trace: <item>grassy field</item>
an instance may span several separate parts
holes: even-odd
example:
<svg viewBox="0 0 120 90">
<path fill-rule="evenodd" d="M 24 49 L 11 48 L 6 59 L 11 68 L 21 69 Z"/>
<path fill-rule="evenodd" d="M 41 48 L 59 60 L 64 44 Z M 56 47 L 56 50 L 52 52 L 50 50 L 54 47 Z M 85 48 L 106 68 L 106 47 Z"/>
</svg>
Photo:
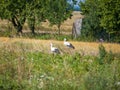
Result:
<svg viewBox="0 0 120 90">
<path fill-rule="evenodd" d="M 99 47 L 98 48 L 99 43 L 77 42 L 69 41 L 75 46 L 75 50 L 70 50 L 67 48 L 63 46 L 63 41 L 47 40 L 43 40 L 12 38 L 7 38 L 1 37 L 0 40 L 0 90 L 119 90 L 120 88 L 120 55 L 119 51 L 120 51 L 119 47 L 120 47 L 118 44 L 115 44 L 103 43 L 103 46 Z M 50 47 L 49 42 L 53 42 L 55 46 L 59 48 L 63 54 L 59 54 L 55 55 L 50 53 Z M 112 52 L 108 52 L 104 49 L 111 50 L 112 50 Z"/>
<path fill-rule="evenodd" d="M 24 37 L 16 37 L 10 38 L 8 37 L 9 35 L 14 33 L 14 29 L 8 21 L 0 21 L 0 36 L 1 34 L 0 41 L 0 90 L 120 90 L 120 44 L 112 43 L 88 42 L 84 42 L 73 40 L 72 40 L 70 35 L 71 33 L 72 24 L 75 19 L 83 17 L 78 13 L 74 11 L 74 15 L 71 20 L 69 18 L 61 27 L 63 31 L 68 33 L 63 35 L 59 36 L 56 34 L 57 30 L 56 26 L 50 27 L 48 22 L 43 23 L 41 27 L 37 27 L 37 30 L 43 32 L 42 34 L 38 34 L 38 36 L 27 36 L 30 34 L 25 34 L 25 31 L 29 30 L 29 29 L 26 24 L 24 27 Z M 70 49 L 66 47 L 63 44 L 63 40 L 65 36 L 68 40 L 70 42 L 74 45 L 75 49 Z M 50 50 L 50 43 L 51 43 L 60 50 L 60 54 L 52 54 Z M 49 31 L 53 34 L 43 34 Z M 2 37 L 2 36 L 6 36 L 7 37 Z M 55 34 L 53 32 L 54 30 Z"/>
<path fill-rule="evenodd" d="M 92 42 L 84 42 L 72 41 L 68 41 L 70 42 L 74 45 L 75 49 L 70 49 L 66 47 L 63 45 L 63 41 L 51 40 L 45 40 L 33 39 L 15 38 L 0 37 L 0 47 L 4 47 L 5 45 L 9 45 L 7 46 L 11 48 L 9 49 L 15 49 L 16 51 L 20 49 L 19 45 L 17 44 L 21 44 L 25 46 L 25 49 L 26 47 L 28 51 L 38 51 L 44 53 L 50 53 L 50 43 L 53 43 L 55 47 L 59 48 L 61 52 L 61 54 L 67 53 L 69 54 L 80 53 L 82 55 L 94 55 L 94 56 L 98 55 L 99 51 L 98 49 L 100 44 L 102 43 Z M 103 43 L 102 45 L 104 46 L 107 52 L 111 51 L 116 54 L 120 54 L 120 46 L 119 44 L 109 43 Z"/>
</svg>

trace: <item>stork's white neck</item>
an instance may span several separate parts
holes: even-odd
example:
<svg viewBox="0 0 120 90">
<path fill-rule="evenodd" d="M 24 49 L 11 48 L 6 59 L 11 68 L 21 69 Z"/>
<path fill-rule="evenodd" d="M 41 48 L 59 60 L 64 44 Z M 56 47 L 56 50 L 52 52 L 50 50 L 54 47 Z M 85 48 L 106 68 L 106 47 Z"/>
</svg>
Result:
<svg viewBox="0 0 120 90">
<path fill-rule="evenodd" d="M 52 49 L 53 45 L 53 44 L 51 43 L 50 45 Z"/>
</svg>

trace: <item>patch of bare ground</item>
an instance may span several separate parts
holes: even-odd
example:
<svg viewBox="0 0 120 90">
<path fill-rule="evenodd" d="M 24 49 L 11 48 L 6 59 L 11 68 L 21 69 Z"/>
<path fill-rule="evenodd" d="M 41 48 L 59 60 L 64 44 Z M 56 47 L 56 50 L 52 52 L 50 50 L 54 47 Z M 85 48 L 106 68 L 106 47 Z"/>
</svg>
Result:
<svg viewBox="0 0 120 90">
<path fill-rule="evenodd" d="M 80 53 L 82 55 L 96 55 L 94 56 L 98 55 L 99 50 L 98 49 L 98 48 L 100 44 L 101 43 L 93 42 L 82 42 L 72 41 L 68 41 L 70 42 L 74 45 L 75 49 L 70 49 L 66 47 L 63 45 L 63 41 L 49 40 L 28 39 L 18 38 L 12 38 L 0 37 L 0 48 L 8 48 L 10 50 L 18 51 L 18 52 L 23 50 L 27 52 L 27 51 L 30 52 L 34 52 L 38 51 L 36 52 L 50 53 L 50 43 L 52 42 L 54 46 L 59 48 L 61 53 L 61 54 L 65 54 L 65 53 L 69 54 Z M 106 49 L 108 51 L 112 51 L 114 53 L 120 54 L 120 44 L 108 43 L 103 43 L 103 45 Z"/>
</svg>

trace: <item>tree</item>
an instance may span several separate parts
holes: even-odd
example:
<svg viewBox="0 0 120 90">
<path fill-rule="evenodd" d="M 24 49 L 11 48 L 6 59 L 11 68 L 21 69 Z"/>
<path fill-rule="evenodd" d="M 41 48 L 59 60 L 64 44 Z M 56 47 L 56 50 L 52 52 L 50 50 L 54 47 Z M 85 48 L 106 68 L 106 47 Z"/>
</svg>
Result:
<svg viewBox="0 0 120 90">
<path fill-rule="evenodd" d="M 29 26 L 32 31 L 33 34 L 36 32 L 34 31 L 36 22 L 40 23 L 41 22 L 46 20 L 47 18 L 53 26 L 53 24 L 54 24 L 58 26 L 59 32 L 60 35 L 60 27 L 63 21 L 67 19 L 67 18 L 71 16 L 71 14 L 70 10 L 67 10 L 68 3 L 64 0 L 59 0 L 59 2 L 58 4 L 58 0 L 16 0 L 18 1 L 14 0 L 0 0 L 0 7 L 1 5 L 0 12 L 0 18 L 9 20 L 13 25 L 17 31 L 18 35 L 20 33 L 22 33 L 22 29 L 25 22 L 27 21 L 27 22 Z"/>
<path fill-rule="evenodd" d="M 60 36 L 60 29 L 62 22 L 64 22 L 67 18 L 71 16 L 71 10 L 66 9 L 68 8 L 68 4 L 67 1 L 63 0 L 58 0 L 60 1 L 56 0 L 49 0 L 49 4 L 48 15 L 49 17 L 46 18 L 50 21 L 51 25 L 57 25 L 58 29 L 58 33 Z"/>
<path fill-rule="evenodd" d="M 27 21 L 28 25 L 34 35 L 35 33 L 35 26 L 37 22 L 39 23 L 43 21 L 45 21 L 45 20 L 47 16 L 47 14 L 46 16 L 47 12 L 48 4 L 47 6 L 48 2 L 47 1 L 49 0 L 29 0 L 27 4 Z"/>
<path fill-rule="evenodd" d="M 101 38 L 102 37 L 103 38 L 105 33 L 103 29 L 102 28 L 101 26 L 100 28 L 100 15 L 99 14 L 100 10 L 98 6 L 99 6 L 99 0 L 85 0 L 85 2 L 81 2 L 80 4 L 82 11 L 82 12 L 85 17 L 83 20 L 82 28 L 81 32 L 82 30 L 82 36 L 86 37 L 90 38 L 88 37 L 95 38 Z"/>
<path fill-rule="evenodd" d="M 0 9 L 0 16 L 2 19 L 6 19 L 10 21 L 10 23 L 11 21 L 13 25 L 17 31 L 18 35 L 20 33 L 22 33 L 22 29 L 25 22 L 26 20 L 28 24 L 28 25 L 30 28 L 33 34 L 36 32 L 34 31 L 36 22 L 39 21 L 39 23 L 45 20 L 45 15 L 48 13 L 46 12 L 48 7 L 47 2 L 47 0 L 16 0 L 18 1 L 14 0 L 1 0 L 0 3 L 1 8 Z"/>
<path fill-rule="evenodd" d="M 0 0 L 0 8 L 1 6 L 0 11 L 0 16 L 2 19 L 6 19 L 10 21 L 16 29 L 18 34 L 21 33 L 22 33 L 22 29 L 26 19 L 26 4 L 27 0 Z"/>
<path fill-rule="evenodd" d="M 59 33 L 60 35 L 60 29 L 61 23 L 69 17 L 71 16 L 71 11 L 70 13 L 68 9 L 67 11 L 68 5 L 68 3 L 63 0 L 60 0 L 58 4 L 58 1 L 57 0 L 53 1 L 55 0 L 34 0 L 36 1 L 32 0 L 29 0 L 27 6 L 30 8 L 27 8 L 28 15 L 27 16 L 27 21 L 30 28 L 31 29 L 33 34 L 34 34 L 35 24 L 36 22 L 41 23 L 41 22 L 46 20 L 47 19 L 49 20 L 51 25 L 55 25 L 54 24 L 58 26 Z"/>
<path fill-rule="evenodd" d="M 99 6 L 101 10 L 100 14 L 101 16 L 101 20 L 100 18 L 101 25 L 106 31 L 109 35 L 109 36 L 109 41 L 114 41 L 119 40 L 120 43 L 120 0 L 100 0 L 100 5 Z M 110 40 L 110 39 L 114 39 L 112 40 Z"/>
<path fill-rule="evenodd" d="M 104 35 L 104 38 L 110 40 L 108 41 L 120 42 L 120 13 L 119 15 L 120 9 L 120 1 L 118 0 L 85 0 L 85 2 L 81 3 L 81 7 L 82 11 L 85 16 L 84 20 L 83 21 L 83 26 L 82 31 L 84 36 L 88 36 L 90 35 L 96 38 L 96 37 L 98 38 L 102 36 L 103 37 Z"/>
</svg>

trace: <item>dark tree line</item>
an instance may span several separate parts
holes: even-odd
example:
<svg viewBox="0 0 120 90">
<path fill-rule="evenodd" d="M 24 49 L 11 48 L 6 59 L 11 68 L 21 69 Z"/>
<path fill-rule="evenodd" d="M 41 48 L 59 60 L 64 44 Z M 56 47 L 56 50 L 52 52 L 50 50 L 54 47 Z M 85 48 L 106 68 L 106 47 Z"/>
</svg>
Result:
<svg viewBox="0 0 120 90">
<path fill-rule="evenodd" d="M 83 21 L 82 34 L 82 35 L 86 37 L 99 38 L 103 38 L 109 41 L 120 42 L 120 0 L 85 0 L 85 2 L 81 2 L 80 4 L 83 14 L 85 17 Z"/>
</svg>

